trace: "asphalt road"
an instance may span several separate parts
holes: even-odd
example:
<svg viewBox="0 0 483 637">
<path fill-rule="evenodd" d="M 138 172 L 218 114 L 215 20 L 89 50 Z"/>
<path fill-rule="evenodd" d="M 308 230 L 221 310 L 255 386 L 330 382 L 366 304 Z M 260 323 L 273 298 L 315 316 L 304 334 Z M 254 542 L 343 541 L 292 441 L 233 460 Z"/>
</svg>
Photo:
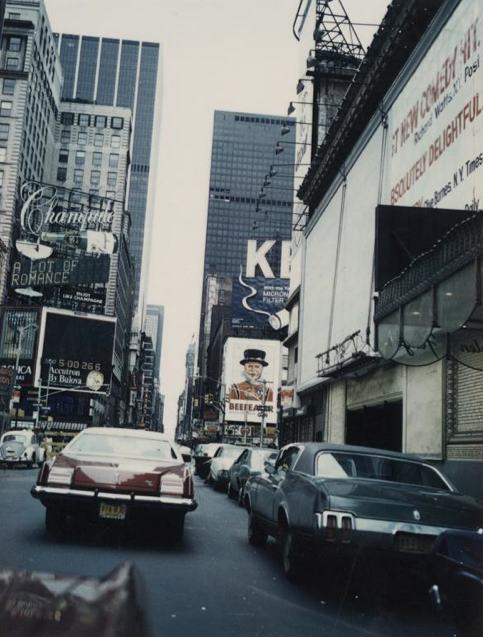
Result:
<svg viewBox="0 0 483 637">
<path fill-rule="evenodd" d="M 348 581 L 347 574 L 319 565 L 314 567 L 314 576 L 297 585 L 288 582 L 281 571 L 279 547 L 274 541 L 262 549 L 250 547 L 246 538 L 247 514 L 224 494 L 216 493 L 196 477 L 198 509 L 187 516 L 184 542 L 178 547 L 161 540 L 142 536 L 128 539 L 110 534 L 77 533 L 60 541 L 50 540 L 44 529 L 44 511 L 40 503 L 31 498 L 29 490 L 35 479 L 36 470 L 17 469 L 0 470 L 0 568 L 22 569 L 91 576 L 103 576 L 123 562 L 130 561 L 136 565 L 144 581 L 146 593 L 145 607 L 154 637 L 350 637 L 354 636 L 401 637 L 449 637 L 456 634 L 452 626 L 435 615 L 423 595 L 419 595 L 413 586 L 393 591 L 390 596 L 380 594 L 371 576 L 356 583 Z M 388 593 L 388 582 L 384 582 L 380 592 Z"/>
</svg>

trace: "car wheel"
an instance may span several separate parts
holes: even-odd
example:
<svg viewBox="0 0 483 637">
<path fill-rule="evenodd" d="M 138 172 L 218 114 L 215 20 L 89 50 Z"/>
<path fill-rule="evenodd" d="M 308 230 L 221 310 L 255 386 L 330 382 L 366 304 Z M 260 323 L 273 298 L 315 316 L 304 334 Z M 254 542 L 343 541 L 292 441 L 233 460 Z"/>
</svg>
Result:
<svg viewBox="0 0 483 637">
<path fill-rule="evenodd" d="M 237 496 L 239 506 L 242 507 L 244 507 L 244 488 L 241 484 L 239 487 L 238 494 L 238 498 Z"/>
<path fill-rule="evenodd" d="M 47 532 L 51 535 L 55 537 L 60 537 L 63 533 L 65 529 L 65 523 L 66 517 L 64 512 L 47 506 L 45 514 L 45 525 Z"/>
<path fill-rule="evenodd" d="M 249 543 L 253 546 L 262 546 L 266 543 L 268 536 L 264 531 L 260 529 L 259 525 L 253 515 L 254 514 L 250 514 L 249 518 L 248 529 L 248 539 Z"/>
<path fill-rule="evenodd" d="M 233 499 L 235 499 L 237 495 L 231 484 L 231 481 L 228 482 L 227 494 L 228 498 Z"/>
<path fill-rule="evenodd" d="M 28 469 L 31 469 L 33 465 L 35 462 L 35 458 L 34 455 L 31 459 L 26 462 L 26 465 Z"/>
<path fill-rule="evenodd" d="M 169 539 L 175 542 L 180 542 L 183 537 L 184 531 L 185 513 L 181 514 L 173 514 L 170 518 L 168 524 L 168 531 Z"/>
<path fill-rule="evenodd" d="M 294 581 L 298 580 L 300 578 L 302 570 L 300 553 L 297 549 L 297 541 L 295 535 L 288 527 L 285 527 L 282 534 L 282 564 L 284 573 L 289 580 Z"/>
</svg>

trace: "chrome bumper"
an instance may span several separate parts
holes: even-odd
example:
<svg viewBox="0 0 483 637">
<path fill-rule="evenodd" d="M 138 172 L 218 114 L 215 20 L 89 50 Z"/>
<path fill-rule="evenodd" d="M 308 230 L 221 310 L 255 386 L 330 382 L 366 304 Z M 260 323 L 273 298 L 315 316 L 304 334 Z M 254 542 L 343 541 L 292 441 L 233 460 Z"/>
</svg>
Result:
<svg viewBox="0 0 483 637">
<path fill-rule="evenodd" d="M 108 500 L 120 502 L 143 504 L 166 505 L 176 507 L 190 511 L 196 509 L 198 503 L 193 499 L 174 496 L 148 496 L 132 494 L 121 494 L 99 491 L 88 491 L 63 487 L 54 487 L 34 485 L 31 490 L 31 495 L 35 498 L 40 500 L 70 498 L 87 500 Z"/>
</svg>

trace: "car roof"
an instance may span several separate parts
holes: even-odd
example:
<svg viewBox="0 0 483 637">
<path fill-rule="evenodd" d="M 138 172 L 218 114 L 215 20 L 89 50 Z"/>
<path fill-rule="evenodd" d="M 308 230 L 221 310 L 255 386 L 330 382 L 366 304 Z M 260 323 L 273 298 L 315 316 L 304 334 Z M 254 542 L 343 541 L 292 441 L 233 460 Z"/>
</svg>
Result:
<svg viewBox="0 0 483 637">
<path fill-rule="evenodd" d="M 141 429 L 133 429 L 121 427 L 87 427 L 79 434 L 81 435 L 86 433 L 98 435 L 111 435 L 115 434 L 127 437 L 147 437 L 158 440 L 163 440 L 170 443 L 174 446 L 173 441 L 165 434 L 153 431 Z"/>
<path fill-rule="evenodd" d="M 369 447 L 331 443 L 296 442 L 286 446 L 299 446 L 303 448 L 303 452 L 299 458 L 295 467 L 296 471 L 301 471 L 309 473 L 313 472 L 313 458 L 319 451 L 328 451 L 354 453 L 370 455 L 376 455 L 401 460 L 407 460 L 419 462 L 425 462 L 425 460 L 419 456 L 393 451 Z"/>
</svg>

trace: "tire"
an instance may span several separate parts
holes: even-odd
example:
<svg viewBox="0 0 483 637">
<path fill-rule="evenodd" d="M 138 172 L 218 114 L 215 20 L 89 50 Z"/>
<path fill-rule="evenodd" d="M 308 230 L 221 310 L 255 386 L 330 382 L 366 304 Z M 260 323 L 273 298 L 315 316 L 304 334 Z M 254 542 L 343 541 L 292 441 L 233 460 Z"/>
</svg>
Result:
<svg viewBox="0 0 483 637">
<path fill-rule="evenodd" d="M 244 501 L 244 487 L 240 485 L 239 488 L 237 496 L 238 503 L 240 507 L 244 507 L 245 506 Z"/>
<path fill-rule="evenodd" d="M 181 542 L 183 537 L 184 531 L 185 514 L 183 513 L 181 514 L 173 514 L 170 518 L 168 524 L 168 535 L 170 540 L 174 542 Z"/>
<path fill-rule="evenodd" d="M 227 494 L 228 498 L 232 499 L 236 499 L 237 495 L 237 494 L 233 488 L 232 489 L 231 481 L 228 482 Z"/>
<path fill-rule="evenodd" d="M 50 535 L 57 538 L 61 537 L 65 529 L 65 525 L 66 517 L 64 512 L 57 509 L 51 507 L 47 507 L 45 513 L 45 526 L 48 533 Z"/>
<path fill-rule="evenodd" d="M 251 545 L 259 547 L 265 545 L 267 541 L 268 534 L 262 530 L 260 528 L 252 513 L 249 517 L 248 530 L 248 540 Z"/>
<path fill-rule="evenodd" d="M 295 534 L 287 526 L 283 528 L 281 540 L 282 546 L 282 566 L 285 576 L 291 581 L 297 581 L 301 578 L 302 570 L 301 556 L 299 551 Z"/>
</svg>

